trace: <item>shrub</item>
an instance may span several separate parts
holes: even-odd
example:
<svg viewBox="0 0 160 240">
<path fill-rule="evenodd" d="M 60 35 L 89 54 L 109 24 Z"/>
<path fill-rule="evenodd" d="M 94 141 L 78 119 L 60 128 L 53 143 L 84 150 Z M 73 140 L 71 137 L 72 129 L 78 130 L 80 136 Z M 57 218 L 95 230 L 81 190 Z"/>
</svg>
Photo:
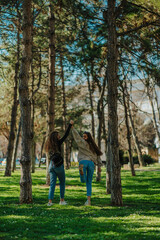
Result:
<svg viewBox="0 0 160 240">
<path fill-rule="evenodd" d="M 136 156 L 133 156 L 133 163 L 135 164 L 139 164 L 138 158 L 137 154 Z"/>
<path fill-rule="evenodd" d="M 128 156 L 124 156 L 123 159 L 123 164 L 128 164 L 129 160 L 129 157 Z"/>
<path fill-rule="evenodd" d="M 144 161 L 146 165 L 152 164 L 156 162 L 156 160 L 149 155 L 145 154 L 143 155 L 142 156 Z"/>
<path fill-rule="evenodd" d="M 124 152 L 124 151 L 120 149 L 119 152 L 119 156 L 120 164 L 123 165 L 124 163 L 123 162 L 124 156 L 123 158 Z"/>
<path fill-rule="evenodd" d="M 129 157 L 125 155 L 124 157 L 124 152 L 125 151 L 121 150 L 119 152 L 119 157 L 121 165 L 128 164 L 129 162 Z M 142 156 L 145 163 L 145 165 L 147 165 L 152 164 L 156 162 L 156 160 L 149 155 L 145 154 L 143 155 Z M 133 155 L 133 163 L 135 164 L 139 164 L 138 157 L 136 154 L 134 157 Z"/>
</svg>

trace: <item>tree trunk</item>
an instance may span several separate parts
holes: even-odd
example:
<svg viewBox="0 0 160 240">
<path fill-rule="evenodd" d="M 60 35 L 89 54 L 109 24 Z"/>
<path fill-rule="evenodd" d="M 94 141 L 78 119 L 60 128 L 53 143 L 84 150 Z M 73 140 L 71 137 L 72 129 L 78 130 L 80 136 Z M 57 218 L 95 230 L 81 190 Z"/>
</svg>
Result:
<svg viewBox="0 0 160 240">
<path fill-rule="evenodd" d="M 138 159 L 140 166 L 145 166 L 144 159 L 143 161 L 141 149 L 139 144 L 138 137 L 137 137 L 135 128 L 134 123 L 132 118 L 132 114 L 131 109 L 129 104 L 129 100 L 128 103 L 128 112 L 129 116 L 130 124 L 132 128 L 133 139 L 135 144 L 138 156 Z"/>
<path fill-rule="evenodd" d="M 106 130 L 105 117 L 104 106 L 104 102 L 102 107 L 103 109 L 102 115 L 102 119 L 103 127 L 102 125 L 103 129 L 103 137 L 105 141 L 105 152 L 107 152 L 107 134 Z"/>
<path fill-rule="evenodd" d="M 55 110 L 55 54 L 55 21 L 53 4 L 50 0 L 49 11 L 49 25 L 50 29 L 49 43 L 49 82 L 48 101 L 48 133 L 51 133 L 54 129 Z M 49 186 L 50 180 L 48 171 L 49 163 L 49 159 L 47 155 L 46 162 L 46 172 L 47 176 L 46 179 L 46 184 L 48 184 Z"/>
<path fill-rule="evenodd" d="M 11 176 L 11 167 L 13 155 L 14 147 L 15 137 L 16 127 L 17 109 L 18 104 L 17 97 L 18 79 L 19 68 L 19 64 L 20 46 L 20 38 L 19 27 L 18 25 L 17 36 L 17 61 L 15 65 L 15 69 L 14 86 L 14 96 L 12 109 L 11 116 L 11 122 L 10 131 L 8 147 L 7 152 L 6 167 L 5 172 L 5 176 Z M 18 8 L 17 11 L 18 13 Z"/>
<path fill-rule="evenodd" d="M 60 54 L 60 61 L 61 73 L 62 89 L 62 105 L 63 111 L 62 115 L 63 121 L 63 130 L 65 133 L 67 125 L 66 119 L 67 113 L 66 101 L 65 88 L 64 72 L 63 69 L 63 58 L 61 52 Z M 68 139 L 66 139 L 63 146 L 63 150 L 64 154 L 63 153 L 64 159 L 64 165 L 65 169 L 69 169 L 70 165 L 69 167 L 68 151 Z"/>
<path fill-rule="evenodd" d="M 92 126 L 91 124 L 92 130 L 92 135 L 95 140 L 95 126 L 94 113 L 94 109 L 92 96 L 93 90 L 92 91 L 90 81 L 89 77 L 89 73 L 87 69 L 87 77 L 88 89 L 89 93 L 90 105 L 91 116 L 91 120 Z"/>
<path fill-rule="evenodd" d="M 102 87 L 101 84 L 99 80 L 94 73 L 93 68 L 93 62 L 92 64 L 92 72 L 91 72 L 94 82 L 96 82 L 98 87 L 99 93 L 99 97 L 97 105 L 98 124 L 97 134 L 98 144 L 99 148 L 101 148 L 101 139 L 102 141 L 101 137 L 103 122 L 103 111 L 104 113 L 103 105 L 103 101 L 106 85 L 106 73 L 104 79 L 103 78 L 103 83 Z M 101 172 L 98 171 L 99 166 L 96 166 L 96 181 L 100 181 L 101 179 Z"/>
<path fill-rule="evenodd" d="M 112 158 L 111 153 L 111 142 L 110 131 L 108 128 L 108 134 L 107 147 L 106 162 L 106 192 L 107 194 L 111 194 L 111 156 Z"/>
<path fill-rule="evenodd" d="M 102 120 L 103 124 L 103 136 L 105 143 L 105 148 L 106 164 L 106 193 L 109 194 L 111 193 L 111 173 L 110 169 L 111 171 L 110 164 L 110 149 L 107 149 L 108 142 L 107 139 L 106 126 L 105 121 L 104 108 L 104 104 L 103 106 L 103 110 L 102 114 L 103 118 Z"/>
<path fill-rule="evenodd" d="M 132 176 L 135 176 L 135 171 L 134 166 L 132 153 L 131 142 L 131 136 L 129 124 L 128 113 L 128 105 L 127 107 L 125 92 L 126 88 L 126 84 L 124 82 L 125 87 L 122 85 L 123 102 L 124 108 L 125 117 L 125 121 L 127 132 L 128 149 L 129 157 L 129 161 L 131 170 Z"/>
<path fill-rule="evenodd" d="M 21 118 L 19 121 L 18 131 L 17 132 L 16 139 L 14 147 L 13 155 L 12 166 L 12 172 L 14 172 L 16 168 L 16 161 L 17 153 L 19 142 L 21 127 Z"/>
<path fill-rule="evenodd" d="M 41 164 L 41 159 L 43 156 L 43 151 L 45 143 L 46 137 L 47 136 L 44 136 L 42 142 L 40 154 L 39 165 L 40 168 Z"/>
<path fill-rule="evenodd" d="M 33 56 L 33 43 L 32 45 L 32 56 L 31 67 L 32 77 L 32 81 L 31 98 L 31 130 L 32 134 L 31 147 L 31 167 L 32 169 L 31 170 L 33 174 L 35 171 L 35 140 L 34 135 L 35 137 L 34 128 L 34 122 L 35 108 L 34 93 L 35 77 L 34 73 Z M 32 44 L 33 42 L 33 35 L 32 36 Z M 32 28 L 32 32 L 33 34 L 33 29 Z M 32 25 L 33 27 L 33 22 Z"/>
<path fill-rule="evenodd" d="M 108 63 L 107 71 L 108 89 L 108 133 L 110 130 L 110 135 L 108 143 L 110 151 L 111 171 L 111 204 L 115 206 L 122 206 L 123 204 L 122 199 L 121 176 L 121 167 L 119 159 L 119 155 L 118 132 L 118 120 L 117 109 L 118 87 L 117 64 L 117 46 L 116 23 L 116 16 L 115 12 L 116 6 L 115 8 L 116 1 L 114 0 L 108 0 L 108 53 L 107 57 Z"/>
<path fill-rule="evenodd" d="M 159 141 L 160 143 L 160 133 L 158 127 L 156 116 L 156 115 L 153 103 L 152 98 L 150 92 L 149 86 L 147 86 L 147 95 L 151 106 L 152 112 L 153 123 L 155 131 Z"/>
<path fill-rule="evenodd" d="M 160 123 L 160 109 L 158 97 L 157 92 L 155 88 L 155 84 L 154 87 L 154 91 L 156 104 L 158 113 L 158 120 Z"/>
<path fill-rule="evenodd" d="M 100 96 L 100 100 L 99 98 L 97 106 L 98 122 L 97 136 L 98 140 L 98 147 L 101 148 L 101 140 L 102 124 L 103 119 L 102 114 L 102 99 Z M 96 181 L 101 181 L 101 172 L 98 171 L 99 166 L 96 166 Z"/>
<path fill-rule="evenodd" d="M 102 136 L 102 129 L 104 133 L 105 131 L 105 136 L 106 134 L 105 128 L 104 111 L 104 104 L 103 100 L 106 86 L 106 74 L 103 80 L 103 86 L 98 85 L 99 91 L 99 96 L 100 94 L 97 106 L 98 123 L 98 133 L 97 131 L 98 139 L 98 145 L 101 150 L 101 143 L 102 139 L 101 134 Z M 97 170 L 96 173 L 96 181 L 100 181 L 101 179 L 101 172 L 98 171 L 99 166 L 97 166 L 96 169 Z"/>
<path fill-rule="evenodd" d="M 22 134 L 22 154 L 20 162 L 21 164 L 21 168 L 20 191 L 20 203 L 31 203 L 32 201 L 32 182 L 30 170 L 31 162 L 31 140 L 32 136 L 31 131 L 31 103 L 29 99 L 29 89 L 28 85 L 29 79 L 29 73 L 31 62 L 32 53 L 31 51 L 32 47 L 31 45 L 32 41 L 31 34 L 32 25 L 31 6 L 31 0 L 24 0 L 23 3 L 23 27 L 22 25 L 23 33 L 23 42 L 24 48 L 23 52 L 19 78 L 20 82 L 19 83 L 19 97 L 21 114 Z"/>
<path fill-rule="evenodd" d="M 101 148 L 101 139 L 102 123 L 102 112 L 101 105 L 102 101 L 101 92 L 102 88 L 99 82 L 94 73 L 94 63 L 92 60 L 91 67 L 91 73 L 93 81 L 92 85 L 92 89 L 94 89 L 95 82 L 96 82 L 99 90 L 99 98 L 97 106 L 98 123 L 97 135 L 98 143 L 99 148 Z M 88 88 L 90 96 L 91 109 L 92 113 L 92 131 L 94 133 L 94 137 L 95 135 L 94 131 L 95 132 L 93 128 L 94 125 L 93 124 L 94 123 L 93 106 L 92 93 L 90 85 L 89 77 L 89 73 L 87 74 L 88 76 L 87 75 L 88 84 Z M 101 172 L 99 172 L 99 166 L 96 166 L 96 182 L 101 181 Z"/>
<path fill-rule="evenodd" d="M 68 144 L 67 146 L 68 158 L 68 162 L 70 168 L 71 166 L 71 157 L 72 145 L 72 141 L 70 140 L 66 143 Z"/>
</svg>

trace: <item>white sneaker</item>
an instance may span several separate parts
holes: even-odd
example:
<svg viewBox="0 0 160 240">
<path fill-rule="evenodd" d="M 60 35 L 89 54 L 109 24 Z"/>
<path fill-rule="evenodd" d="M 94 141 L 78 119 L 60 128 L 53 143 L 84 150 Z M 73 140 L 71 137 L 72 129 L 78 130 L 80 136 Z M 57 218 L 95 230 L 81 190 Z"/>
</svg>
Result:
<svg viewBox="0 0 160 240">
<path fill-rule="evenodd" d="M 47 206 L 52 206 L 54 204 L 49 202 L 48 202 Z"/>
<path fill-rule="evenodd" d="M 65 201 L 61 201 L 60 200 L 59 205 L 67 205 L 67 202 Z"/>
<path fill-rule="evenodd" d="M 91 202 L 87 200 L 84 205 L 87 206 L 91 206 Z"/>
</svg>

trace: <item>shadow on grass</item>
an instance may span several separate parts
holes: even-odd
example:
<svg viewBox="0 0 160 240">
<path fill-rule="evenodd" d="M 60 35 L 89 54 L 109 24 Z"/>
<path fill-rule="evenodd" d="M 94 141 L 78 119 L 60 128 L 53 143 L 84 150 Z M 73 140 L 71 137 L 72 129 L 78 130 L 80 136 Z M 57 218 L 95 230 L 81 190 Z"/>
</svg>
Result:
<svg viewBox="0 0 160 240">
<path fill-rule="evenodd" d="M 56 205 L 50 208 L 46 206 L 34 205 L 13 206 L 9 206 L 5 208 L 4 213 L 2 217 L 3 223 L 2 233 L 5 238 L 3 239 L 10 239 L 12 232 L 12 236 L 16 236 L 20 239 L 37 239 L 37 236 L 40 236 L 40 239 L 126 239 L 130 240 L 135 239 L 150 239 L 159 240 L 159 236 L 160 232 L 157 225 L 151 224 L 147 232 L 143 231 L 143 229 L 148 223 L 143 218 L 143 213 L 139 214 L 137 221 L 134 222 L 132 218 L 128 218 L 133 214 L 133 208 L 124 208 L 110 207 L 106 208 L 84 207 L 74 207 L 68 206 L 62 207 L 56 204 Z M 121 238 L 117 237 L 121 236 Z"/>
<path fill-rule="evenodd" d="M 160 208 L 159 204 L 160 200 L 159 179 L 159 173 L 139 172 L 136 177 L 130 176 L 130 172 L 123 172 L 122 181 L 123 199 L 124 207 L 114 207 L 110 206 L 110 195 L 106 195 L 105 178 L 105 173 L 102 173 L 102 182 L 95 182 L 94 176 L 93 187 L 92 206 L 83 206 L 86 199 L 86 189 L 85 184 L 80 183 L 78 170 L 72 169 L 66 172 L 66 199 L 70 205 L 64 206 L 59 206 L 59 187 L 56 187 L 55 193 L 54 204 L 51 208 L 47 206 L 49 187 L 42 187 L 45 182 L 45 170 L 36 173 L 32 175 L 33 183 L 33 204 L 25 205 L 19 205 L 19 194 L 20 190 L 19 185 L 20 173 L 16 173 L 10 178 L 1 178 L 2 182 L 0 202 L 1 228 L 0 239 L 8 240 L 12 239 L 35 240 L 40 239 L 57 240 L 61 239 L 65 240 L 72 239 L 91 239 L 130 240 L 140 239 L 155 240 L 160 240 L 160 231 L 159 227 L 160 223 L 159 212 Z"/>
</svg>

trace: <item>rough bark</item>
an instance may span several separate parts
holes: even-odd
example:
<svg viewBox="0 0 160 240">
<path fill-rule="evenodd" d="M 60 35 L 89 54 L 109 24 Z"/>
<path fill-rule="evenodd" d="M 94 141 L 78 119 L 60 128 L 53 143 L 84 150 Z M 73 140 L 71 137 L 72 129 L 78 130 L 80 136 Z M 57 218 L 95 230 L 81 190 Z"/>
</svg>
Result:
<svg viewBox="0 0 160 240">
<path fill-rule="evenodd" d="M 39 164 L 39 168 L 41 165 L 41 159 L 43 156 L 43 151 L 46 139 L 46 136 L 44 136 L 42 141 L 40 155 Z"/>
<path fill-rule="evenodd" d="M 108 138 L 107 135 L 105 120 L 104 109 L 104 103 L 103 105 L 103 111 L 102 115 L 103 119 L 102 118 L 103 126 L 103 138 L 105 142 L 105 148 L 106 164 L 106 193 L 109 194 L 111 193 L 111 178 L 110 163 L 110 149 L 107 149 L 108 142 L 107 139 Z"/>
<path fill-rule="evenodd" d="M 31 147 L 31 169 L 33 174 L 35 171 L 35 143 L 34 134 L 35 136 L 34 129 L 34 121 L 35 109 L 34 94 L 34 88 L 35 78 L 34 73 L 33 58 L 32 61 L 31 65 L 32 79 L 32 89 L 31 104 L 31 130 L 32 134 Z M 32 57 L 33 55 L 33 47 L 32 49 Z M 33 38 L 32 41 L 33 43 Z"/>
<path fill-rule="evenodd" d="M 125 117 L 125 121 L 127 132 L 127 139 L 128 145 L 129 161 L 131 170 L 132 176 L 135 176 L 135 171 L 134 166 L 132 153 L 131 140 L 131 135 L 129 123 L 128 114 L 128 107 L 127 105 L 125 92 L 126 86 L 124 82 L 124 86 L 122 85 L 123 102 L 124 110 Z"/>
<path fill-rule="evenodd" d="M 158 138 L 159 143 L 160 141 L 160 133 L 158 127 L 156 116 L 155 109 L 154 108 L 153 99 L 152 101 L 153 97 L 151 95 L 151 88 L 149 88 L 148 84 L 147 86 L 147 94 L 151 107 L 152 111 L 152 115 L 153 123 L 156 134 Z"/>
<path fill-rule="evenodd" d="M 98 124 L 97 134 L 98 144 L 99 148 L 101 148 L 101 142 L 102 138 L 101 137 L 102 133 L 103 121 L 103 111 L 104 113 L 103 105 L 103 101 L 106 85 L 106 73 L 104 78 L 103 80 L 103 84 L 102 86 L 99 80 L 95 74 L 94 75 L 93 68 L 93 63 L 92 66 L 92 75 L 94 82 L 96 82 L 99 92 L 99 97 L 97 105 Z M 101 172 L 98 171 L 99 166 L 96 166 L 96 181 L 100 181 L 101 179 Z"/>
<path fill-rule="evenodd" d="M 106 162 L 106 192 L 107 194 L 111 194 L 111 156 L 112 158 L 111 153 L 111 148 L 110 148 L 111 146 L 110 141 L 111 143 L 110 131 L 108 128 L 108 132 L 107 147 Z"/>
<path fill-rule="evenodd" d="M 16 168 L 16 161 L 17 153 L 19 142 L 21 127 L 21 118 L 19 121 L 19 124 L 17 132 L 16 139 L 14 147 L 13 155 L 12 166 L 12 172 L 14 172 Z"/>
<path fill-rule="evenodd" d="M 98 121 L 97 137 L 98 139 L 98 146 L 101 150 L 101 135 L 102 131 L 103 117 L 103 111 L 102 106 L 103 98 L 101 94 L 101 91 L 100 94 L 101 95 L 98 101 L 97 107 Z M 101 172 L 99 172 L 99 166 L 96 166 L 96 181 L 101 181 Z"/>
<path fill-rule="evenodd" d="M 46 136 L 44 136 L 42 142 L 40 156 L 40 160 L 43 156 L 43 152 L 44 146 L 46 140 Z"/>
<path fill-rule="evenodd" d="M 141 149 L 140 147 L 138 138 L 136 132 L 133 119 L 132 116 L 131 110 L 130 107 L 128 108 L 129 116 L 130 124 L 132 128 L 133 139 L 135 144 L 136 149 L 137 151 L 138 159 L 140 166 L 145 166 L 145 164 L 143 160 L 142 155 Z"/>
<path fill-rule="evenodd" d="M 63 111 L 62 115 L 63 121 L 63 131 L 65 132 L 67 127 L 67 123 L 66 119 L 67 113 L 66 101 L 65 88 L 65 82 L 64 78 L 63 63 L 62 54 L 60 54 L 60 61 L 61 73 L 62 89 L 62 105 Z M 65 169 L 69 169 L 70 168 L 68 154 L 68 139 L 66 139 L 63 145 L 64 157 L 64 165 Z"/>
<path fill-rule="evenodd" d="M 102 116 L 102 120 L 103 126 L 102 125 L 103 131 L 103 137 L 105 141 L 105 152 L 107 152 L 107 133 L 106 129 L 105 116 L 104 107 L 104 103 L 101 104 L 103 104 L 102 108 L 103 108 Z"/>
<path fill-rule="evenodd" d="M 118 120 L 117 109 L 118 87 L 117 64 L 117 42 L 116 25 L 115 8 L 116 1 L 114 0 L 108 0 L 108 52 L 107 56 L 108 64 L 107 70 L 108 90 L 108 132 L 110 132 L 109 136 L 108 147 L 110 150 L 111 175 L 111 204 L 115 206 L 119 206 L 123 205 L 122 198 L 121 175 L 121 167 L 119 159 L 119 155 L 118 132 Z"/>
<path fill-rule="evenodd" d="M 128 101 L 128 113 L 130 124 L 131 125 L 133 138 L 135 145 L 137 151 L 138 159 L 140 166 L 145 166 L 144 159 L 143 161 L 142 153 L 139 142 L 136 132 L 135 126 L 134 125 L 134 121 L 133 121 L 131 108 L 129 103 L 129 99 Z"/>
<path fill-rule="evenodd" d="M 154 87 L 154 91 L 156 104 L 158 113 L 158 120 L 160 123 L 160 109 L 158 97 L 157 92 L 155 88 L 155 84 Z"/>
<path fill-rule="evenodd" d="M 5 176 L 11 176 L 11 167 L 13 155 L 14 147 L 16 128 L 17 109 L 18 105 L 17 94 L 18 86 L 18 82 L 19 64 L 20 46 L 20 35 L 19 28 L 18 26 L 17 33 L 17 61 L 15 65 L 15 69 L 14 86 L 14 96 L 12 109 L 11 116 L 11 121 L 10 132 L 8 146 L 7 152 L 6 167 L 5 172 Z M 17 13 L 18 11 L 18 5 L 17 7 Z"/>
<path fill-rule="evenodd" d="M 31 131 L 31 103 L 29 97 L 29 89 L 28 85 L 29 79 L 29 73 L 31 62 L 32 53 L 31 51 L 32 47 L 31 45 L 32 41 L 31 36 L 32 23 L 31 8 L 31 0 L 24 0 L 23 3 L 23 27 L 22 25 L 23 33 L 23 45 L 24 47 L 22 55 L 22 59 L 19 78 L 19 97 L 21 114 L 22 134 L 22 154 L 20 162 L 21 164 L 21 168 L 20 191 L 20 203 L 31 203 L 32 201 L 32 182 L 30 170 L 31 162 L 31 152 L 30 154 L 31 146 L 31 140 L 32 136 Z"/>
<path fill-rule="evenodd" d="M 111 193 L 111 178 L 110 163 L 110 149 L 107 149 L 108 145 L 108 139 L 107 141 L 108 136 L 106 135 L 108 135 L 106 129 L 105 119 L 104 106 L 104 102 L 102 102 L 102 126 L 103 134 L 103 138 L 105 142 L 105 148 L 106 164 L 106 193 L 109 194 Z"/>
<path fill-rule="evenodd" d="M 49 80 L 48 99 L 48 133 L 51 133 L 54 129 L 55 110 L 55 54 L 55 20 L 53 3 L 50 0 L 49 11 Z M 46 162 L 46 173 L 47 175 L 46 180 L 46 184 L 48 184 L 49 186 L 50 180 L 48 170 L 49 164 L 49 160 L 47 155 Z"/>
<path fill-rule="evenodd" d="M 91 89 L 90 78 L 89 80 L 90 74 L 89 76 L 89 72 L 87 69 L 87 81 L 89 94 L 90 104 L 91 119 L 92 127 L 91 125 L 92 129 L 92 135 L 95 140 L 95 124 L 94 113 L 93 98 L 92 97 L 93 89 Z"/>
</svg>

